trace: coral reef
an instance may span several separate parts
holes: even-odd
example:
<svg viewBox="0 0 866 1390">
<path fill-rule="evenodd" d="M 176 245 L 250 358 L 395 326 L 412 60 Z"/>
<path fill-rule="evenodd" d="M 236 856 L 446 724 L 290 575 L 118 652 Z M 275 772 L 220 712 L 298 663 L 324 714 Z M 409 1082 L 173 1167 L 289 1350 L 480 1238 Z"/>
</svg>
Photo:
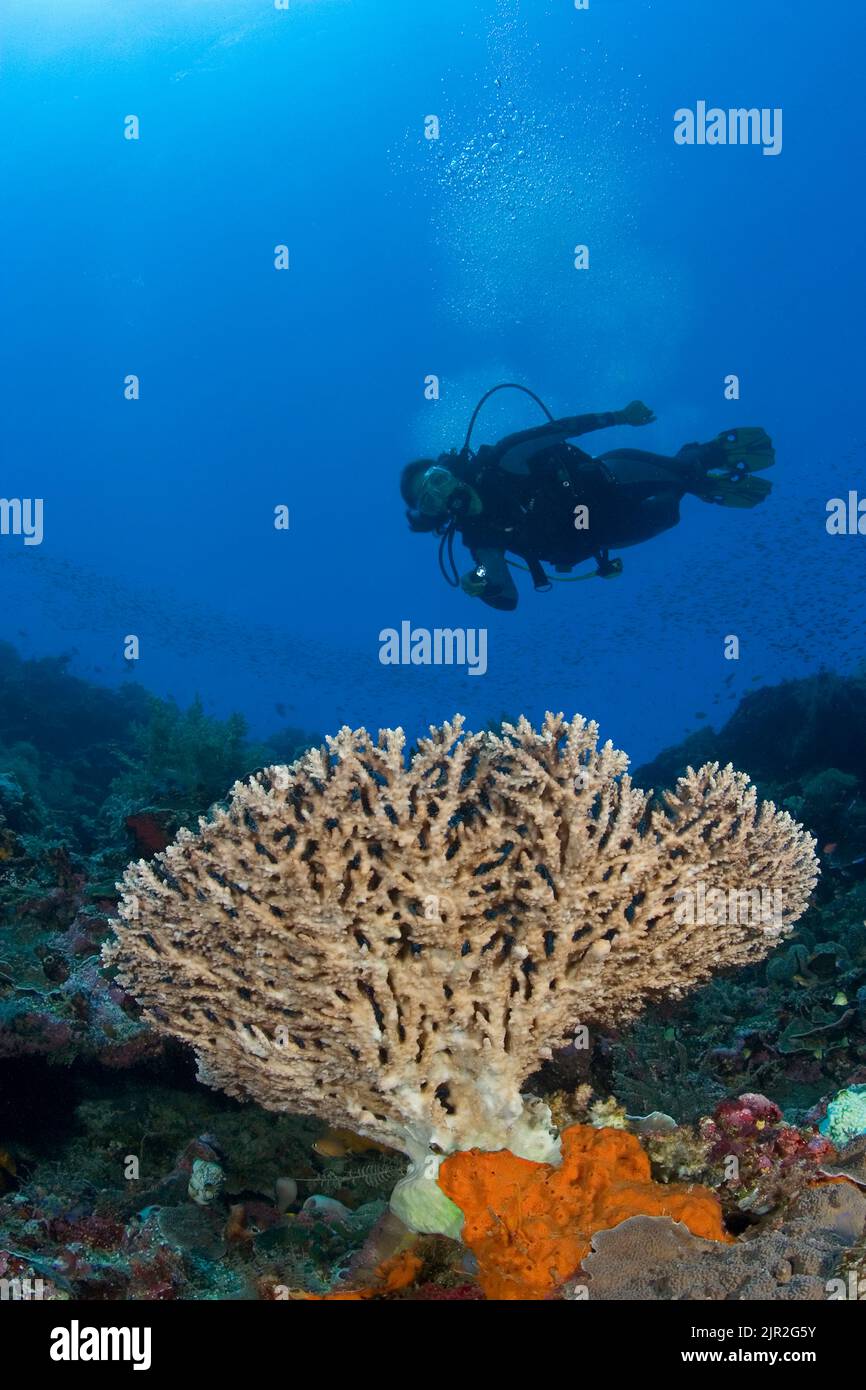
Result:
<svg viewBox="0 0 866 1390">
<path fill-rule="evenodd" d="M 266 1296 L 264 1290 L 284 1287 L 326 1294 L 338 1283 L 387 1209 L 387 1197 L 402 1169 L 384 1164 L 381 1155 L 357 1155 L 336 1181 L 333 1162 L 318 1160 L 314 1145 L 321 1126 L 311 1119 L 275 1115 L 241 1106 L 205 1089 L 160 1084 L 140 1069 L 105 1074 L 72 1086 L 78 1095 L 73 1114 L 36 1144 L 16 1137 L 8 1154 L 8 1187 L 0 1199 L 1 1247 L 14 1252 L 65 1298 L 183 1299 Z M 0 1131 L 23 1125 L 22 1106 L 8 1095 L 8 1086 L 0 1098 Z M 68 1085 L 52 1096 L 40 1087 L 41 1107 L 54 1115 L 61 1107 Z M 282 1202 L 287 1172 L 295 1189 L 291 1202 Z"/>
<path fill-rule="evenodd" d="M 657 786 L 672 785 L 685 763 L 712 759 L 741 760 L 759 785 L 800 782 L 834 767 L 856 778 L 861 786 L 866 778 L 866 676 L 841 676 L 826 672 L 811 677 L 760 688 L 746 695 L 720 733 L 704 729 L 676 748 L 666 749 L 640 772 Z"/>
<path fill-rule="evenodd" d="M 150 697 L 146 720 L 131 724 L 127 740 L 128 748 L 118 752 L 120 767 L 102 811 L 105 819 L 112 830 L 121 822 L 151 841 L 158 826 L 163 844 L 150 847 L 150 853 L 164 846 L 181 825 L 192 823 L 199 814 L 221 798 L 232 782 L 266 760 L 270 749 L 249 743 L 244 719 L 235 713 L 224 722 L 208 717 L 199 698 L 185 711 L 172 703 Z M 144 822 L 138 827 L 129 827 L 129 820 Z"/>
<path fill-rule="evenodd" d="M 7 875 L 0 889 L 3 924 L 0 970 L 0 1058 L 48 1055 L 57 1063 L 67 1063 L 85 1057 L 109 1066 L 126 1066 L 162 1050 L 162 1041 L 139 1024 L 137 1006 L 116 986 L 111 984 L 100 969 L 100 950 L 109 928 L 108 903 L 89 900 L 86 873 L 62 846 L 49 848 L 17 862 L 15 876 Z"/>
<path fill-rule="evenodd" d="M 240 723 L 155 700 L 130 682 L 114 693 L 70 676 L 64 660 L 25 662 L 0 643 L 0 1057 L 0 1275 L 18 1297 L 117 1299 L 309 1298 L 469 1301 L 496 1295 L 573 1298 L 866 1298 L 866 1232 L 857 1194 L 866 1194 L 860 1107 L 866 1074 L 866 681 L 823 677 L 755 692 L 720 734 L 707 731 L 664 755 L 640 781 L 673 788 L 673 798 L 642 804 L 615 752 L 567 726 L 521 737 L 505 719 L 465 737 L 420 768 L 429 740 L 393 775 L 390 750 L 343 731 L 354 778 L 333 746 L 303 760 L 321 771 L 301 787 L 279 770 L 256 774 L 254 798 L 275 778 L 299 850 L 274 849 L 252 804 L 233 802 L 250 872 L 199 881 L 189 907 L 235 951 L 240 940 L 265 971 L 276 943 L 292 938 L 292 956 L 314 974 L 318 940 L 343 930 L 352 1004 L 333 996 L 325 1042 L 340 1033 L 347 1043 L 332 1108 L 310 1101 L 320 1120 L 260 1108 L 195 1085 L 190 1053 L 142 1011 L 99 957 L 116 905 L 115 881 L 132 855 L 149 861 L 168 904 L 163 854 L 184 825 L 200 847 L 231 812 L 222 806 L 201 826 L 198 819 L 238 775 L 292 762 L 319 741 L 289 727 L 254 745 Z M 823 874 L 807 913 L 784 941 L 793 918 L 741 924 L 741 951 L 701 965 L 701 943 L 729 941 L 728 922 L 678 922 L 684 958 L 665 936 L 658 902 L 698 884 L 717 886 L 726 842 L 724 807 L 706 841 L 691 814 L 730 794 L 744 810 L 747 833 L 785 822 L 757 809 L 742 780 L 707 768 L 675 786 L 688 762 L 748 766 L 760 792 L 819 837 Z M 524 1152 L 447 1157 L 442 1182 L 463 1163 L 503 1164 L 490 1188 L 499 1233 L 519 1233 L 503 1252 L 485 1232 L 480 1188 L 462 1190 L 467 1240 L 410 1234 L 387 1200 L 415 1224 L 460 1234 L 464 1211 L 434 1180 L 441 1155 L 428 1149 L 425 1183 L 400 1183 L 406 1160 L 387 1146 L 406 1119 L 442 1149 L 471 1143 L 476 1117 L 462 1102 L 466 1077 L 483 1077 L 480 1130 Z M 236 1011 L 247 981 L 227 966 L 229 1013 L 280 1039 L 278 1054 L 248 1063 L 263 1078 L 306 1060 L 293 1036 L 320 1052 L 297 1015 L 294 976 L 283 976 L 285 1014 Z M 262 941 L 248 913 L 259 870 L 274 871 L 264 849 L 294 863 L 288 891 L 301 913 L 266 914 Z M 712 1212 L 714 1241 L 658 1212 L 687 1190 Z M 598 1136 L 605 1163 L 559 1157 L 559 1132 L 579 1124 Z M 372 1126 L 360 1126 L 341 1100 L 369 1064 Z M 404 1067 L 405 1049 L 423 1039 L 436 1086 L 420 1091 L 425 1067 Z M 501 1093 L 514 1103 L 505 1135 L 487 1123 Z M 506 1175 L 535 1173 L 521 1211 Z M 650 968 L 649 945 L 665 945 L 672 977 Z M 419 836 L 426 837 L 419 873 L 401 872 Z M 564 1174 L 583 1163 L 587 1179 L 569 1188 Z M 803 897 L 812 852 L 802 840 Z M 545 1239 L 557 1249 L 545 1284 Z M 722 886 L 744 887 L 736 864 Z M 207 867 L 221 874 L 219 839 Z M 515 1055 L 501 1068 L 505 1037 Z M 361 836 L 358 860 L 344 848 Z M 326 863 L 342 848 L 341 872 Z M 168 917 L 151 924 L 160 941 Z M 389 1109 L 379 1091 L 390 1076 Z"/>
<path fill-rule="evenodd" d="M 9 645 L 0 646 L 0 1057 L 46 1056 L 65 1066 L 78 1059 L 124 1068 L 162 1051 L 163 1041 L 140 1024 L 135 1004 L 105 978 L 98 958 L 116 902 L 116 881 L 133 852 L 150 856 L 165 845 L 178 828 L 202 814 L 234 779 L 302 741 L 297 729 L 283 731 L 269 744 L 249 744 L 238 716 L 222 721 L 206 716 L 198 700 L 186 712 L 130 683 L 116 693 L 70 675 L 66 659 L 22 661 Z"/>
<path fill-rule="evenodd" d="M 786 809 L 816 835 L 821 854 L 821 878 L 813 902 L 784 947 L 733 976 L 710 981 L 675 1010 L 661 1006 L 629 1028 L 594 1063 L 593 1083 L 611 1088 L 633 1110 L 659 1106 L 683 1122 L 709 1112 L 724 1094 L 756 1090 L 771 1095 L 787 1111 L 809 1111 L 816 1097 L 866 1079 L 866 738 L 866 679 L 821 675 L 752 692 L 718 734 L 705 729 L 637 771 L 636 776 L 658 787 L 673 786 L 685 765 L 698 759 L 730 760 L 748 769 L 762 794 Z"/>
</svg>

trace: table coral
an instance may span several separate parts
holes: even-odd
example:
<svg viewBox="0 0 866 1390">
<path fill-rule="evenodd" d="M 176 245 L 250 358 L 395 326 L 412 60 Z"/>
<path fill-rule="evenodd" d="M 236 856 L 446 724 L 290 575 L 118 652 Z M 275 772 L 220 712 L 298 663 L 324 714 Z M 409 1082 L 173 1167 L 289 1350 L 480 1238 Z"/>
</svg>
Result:
<svg viewBox="0 0 866 1390">
<path fill-rule="evenodd" d="M 690 1232 L 711 1241 L 726 1241 L 720 1204 L 711 1190 L 695 1185 L 660 1185 L 652 1182 L 649 1159 L 636 1137 L 624 1131 L 576 1125 L 562 1135 L 562 1158 L 559 1167 L 523 1160 L 507 1152 L 489 1153 L 474 1151 L 452 1155 L 441 1164 L 438 1183 L 464 1213 L 463 1239 L 478 1260 L 480 1284 L 488 1298 L 504 1300 L 539 1300 L 549 1296 L 577 1272 L 596 1232 L 614 1227 L 636 1214 L 667 1216 L 683 1223 Z"/>
<path fill-rule="evenodd" d="M 542 1160 L 556 1155 L 558 1140 L 545 1107 L 521 1097 L 523 1082 L 579 1022 L 628 1020 L 651 998 L 676 997 L 717 969 L 760 959 L 800 916 L 815 880 L 814 843 L 788 815 L 758 801 L 745 776 L 714 764 L 687 773 L 659 807 L 630 783 L 626 756 L 607 743 L 599 749 L 595 724 L 548 715 L 539 731 L 523 719 L 500 734 L 465 734 L 459 717 L 423 738 L 406 765 L 402 730 L 344 730 L 290 767 L 274 766 L 233 787 L 230 803 L 151 861 L 132 864 L 125 875 L 116 943 L 105 954 L 154 1026 L 195 1046 L 202 1080 L 275 1110 L 310 1112 L 408 1153 L 425 1188 L 404 1187 L 398 1208 L 417 1229 L 447 1229 L 455 1214 L 444 1210 L 434 1180 L 439 1154 L 475 1147 Z M 679 908 L 706 887 L 724 903 L 773 894 L 775 913 L 691 918 Z"/>
</svg>

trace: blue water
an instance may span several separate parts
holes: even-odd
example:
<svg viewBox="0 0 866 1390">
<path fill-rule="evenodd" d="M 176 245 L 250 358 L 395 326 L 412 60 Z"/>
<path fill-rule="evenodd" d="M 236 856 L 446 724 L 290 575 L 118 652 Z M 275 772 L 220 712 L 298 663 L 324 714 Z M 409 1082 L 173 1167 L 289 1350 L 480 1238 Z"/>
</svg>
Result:
<svg viewBox="0 0 866 1390">
<path fill-rule="evenodd" d="M 45 499 L 43 544 L 0 536 L 1 633 L 29 656 L 72 651 L 72 671 L 107 685 L 132 679 L 186 703 L 199 691 L 214 714 L 241 709 L 261 734 L 285 721 L 327 732 L 341 723 L 419 727 L 461 710 L 473 721 L 552 708 L 598 717 L 604 732 L 640 760 L 707 720 L 718 727 L 748 689 L 826 667 L 851 671 L 863 658 L 865 536 L 828 536 L 826 500 L 865 487 L 863 417 L 863 90 L 854 59 L 866 42 L 864 8 L 837 0 L 594 0 L 581 12 L 568 0 L 292 0 L 285 11 L 265 1 L 5 0 L 0 31 L 3 496 Z M 624 576 L 535 593 L 524 574 L 518 611 L 498 614 L 443 584 L 432 538 L 408 533 L 396 481 L 405 460 L 460 445 L 475 399 L 499 379 L 526 382 L 560 415 L 616 409 L 639 397 L 655 409 L 658 423 L 583 440 L 596 453 L 623 445 L 666 453 L 740 423 L 766 426 L 779 451 L 771 500 L 752 513 L 686 501 L 677 529 L 624 555 Z M 408 619 L 415 626 L 486 627 L 488 671 L 380 665 L 379 631 Z M 784 149 L 676 146 L 673 112 L 696 103 L 783 109 Z M 517 393 L 499 393 L 480 419 L 475 444 L 539 421 L 537 409 Z M 131 668 L 122 655 L 125 635 L 140 637 L 141 659 Z M 572 268 L 575 244 L 590 245 L 590 271 Z M 724 399 L 726 374 L 740 375 L 741 400 Z M 140 376 L 141 399 L 124 400 L 126 374 Z M 289 246 L 290 270 L 274 270 L 274 246 Z M 726 635 L 740 637 L 740 661 L 724 660 Z M 424 400 L 427 374 L 441 378 L 440 400 Z M 273 529 L 276 505 L 290 507 L 289 531 Z M 440 139 L 424 139 L 426 116 L 440 117 Z M 124 139 L 124 119 L 139 116 L 140 139 Z"/>
</svg>

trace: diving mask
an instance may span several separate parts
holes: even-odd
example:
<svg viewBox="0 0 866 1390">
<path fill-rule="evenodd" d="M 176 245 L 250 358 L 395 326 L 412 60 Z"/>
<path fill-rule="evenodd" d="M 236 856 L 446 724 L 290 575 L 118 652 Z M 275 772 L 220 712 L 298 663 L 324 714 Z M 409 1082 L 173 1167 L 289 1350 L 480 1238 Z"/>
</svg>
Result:
<svg viewBox="0 0 866 1390">
<path fill-rule="evenodd" d="M 455 515 L 461 513 L 476 514 L 481 508 L 480 500 L 472 489 L 456 477 L 451 471 L 439 464 L 435 464 L 428 468 L 421 479 L 417 500 L 417 510 L 429 516 Z"/>
</svg>

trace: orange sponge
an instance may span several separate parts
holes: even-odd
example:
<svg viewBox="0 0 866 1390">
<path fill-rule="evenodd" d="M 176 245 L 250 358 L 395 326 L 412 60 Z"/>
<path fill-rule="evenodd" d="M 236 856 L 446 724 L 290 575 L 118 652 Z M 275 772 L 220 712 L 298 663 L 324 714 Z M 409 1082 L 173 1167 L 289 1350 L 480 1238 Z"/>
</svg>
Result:
<svg viewBox="0 0 866 1390">
<path fill-rule="evenodd" d="M 374 1280 L 369 1286 L 358 1289 L 333 1292 L 325 1295 L 305 1294 L 307 1301 L 361 1301 L 397 1292 L 410 1286 L 415 1280 L 423 1265 L 423 1261 L 410 1251 L 402 1251 L 376 1268 Z"/>
<path fill-rule="evenodd" d="M 652 1182 L 649 1158 L 635 1136 L 625 1131 L 576 1124 L 562 1133 L 562 1163 L 556 1167 L 519 1158 L 506 1151 L 490 1152 L 472 1150 L 451 1155 L 440 1166 L 438 1185 L 464 1212 L 463 1239 L 478 1261 L 480 1284 L 488 1300 L 542 1300 L 577 1273 L 595 1232 L 613 1227 L 636 1214 L 667 1216 L 684 1223 L 694 1235 L 727 1242 L 719 1200 L 709 1189 L 696 1185 L 662 1185 Z"/>
</svg>

